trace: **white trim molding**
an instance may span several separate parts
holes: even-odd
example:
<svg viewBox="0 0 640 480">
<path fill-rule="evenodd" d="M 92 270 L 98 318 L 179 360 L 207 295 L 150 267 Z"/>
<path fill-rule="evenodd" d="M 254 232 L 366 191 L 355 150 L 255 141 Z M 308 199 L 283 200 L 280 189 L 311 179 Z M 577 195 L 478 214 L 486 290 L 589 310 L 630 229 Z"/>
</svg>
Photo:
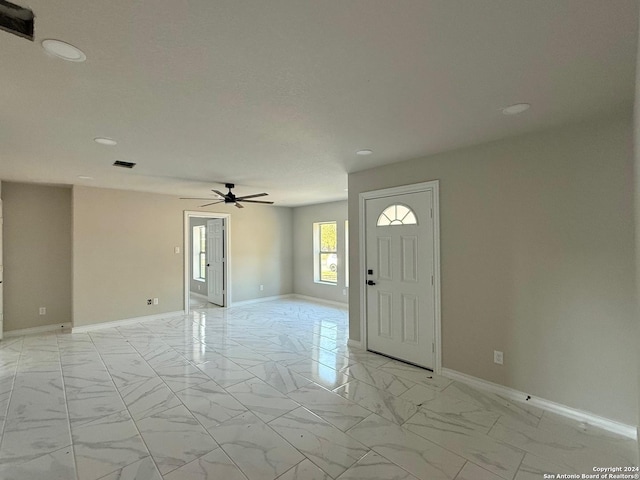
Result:
<svg viewBox="0 0 640 480">
<path fill-rule="evenodd" d="M 175 311 L 156 314 L 125 319 L 98 323 L 94 324 L 75 327 L 72 328 L 72 333 L 83 333 L 91 331 L 128 325 L 171 317 L 188 315 L 184 309 L 179 311 Z"/>
<path fill-rule="evenodd" d="M 362 342 L 351 339 L 348 339 L 347 344 L 347 346 L 356 348 L 361 349 L 363 349 Z"/>
<path fill-rule="evenodd" d="M 325 304 L 345 309 L 348 309 L 348 303 L 344 302 L 340 302 L 329 300 L 324 299 L 317 297 L 308 296 L 299 294 L 292 294 L 293 298 L 295 298 L 311 302 Z"/>
<path fill-rule="evenodd" d="M 235 302 L 230 306 L 232 307 L 241 306 L 259 303 L 277 300 L 292 298 L 295 294 L 285 294 L 283 295 L 278 295 L 274 296 L 262 297 L 251 299 Z"/>
<path fill-rule="evenodd" d="M 467 384 L 476 388 L 494 393 L 510 400 L 528 404 L 553 413 L 569 418 L 587 423 L 591 425 L 632 439 L 637 440 L 638 436 L 638 429 L 636 426 L 624 424 L 620 422 L 600 416 L 596 414 L 571 407 L 541 398 L 532 396 L 523 392 L 501 385 L 446 368 L 442 368 L 441 375 L 460 382 Z"/>
<path fill-rule="evenodd" d="M 59 331 L 67 330 L 71 328 L 71 323 L 64 323 L 62 324 L 54 324 L 36 327 L 7 331 L 3 332 L 5 337 L 13 337 L 36 334 L 44 333 L 48 332 Z"/>
<path fill-rule="evenodd" d="M 431 181 L 359 193 L 359 261 L 358 268 L 364 276 L 361 280 L 359 288 L 360 300 L 360 341 L 362 349 L 367 349 L 367 334 L 366 325 L 367 307 L 365 283 L 366 259 L 366 201 L 370 199 L 427 191 L 432 193 L 434 256 L 434 320 L 435 324 L 434 339 L 435 346 L 434 359 L 434 373 L 440 374 L 442 366 L 441 329 L 441 282 L 440 259 L 440 218 L 439 195 L 439 180 Z"/>
</svg>

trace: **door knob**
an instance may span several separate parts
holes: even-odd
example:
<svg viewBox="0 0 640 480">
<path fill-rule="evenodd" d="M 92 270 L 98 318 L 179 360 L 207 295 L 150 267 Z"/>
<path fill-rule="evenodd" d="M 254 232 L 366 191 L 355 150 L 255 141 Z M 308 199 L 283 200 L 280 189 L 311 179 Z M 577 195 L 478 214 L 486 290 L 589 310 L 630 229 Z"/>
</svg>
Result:
<svg viewBox="0 0 640 480">
<path fill-rule="evenodd" d="M 371 285 L 376 285 L 376 283 L 374 281 L 370 280 L 368 280 L 367 283 L 367 285 L 373 286 Z"/>
<path fill-rule="evenodd" d="M 210 264 L 205 265 L 208 267 L 210 267 Z"/>
</svg>

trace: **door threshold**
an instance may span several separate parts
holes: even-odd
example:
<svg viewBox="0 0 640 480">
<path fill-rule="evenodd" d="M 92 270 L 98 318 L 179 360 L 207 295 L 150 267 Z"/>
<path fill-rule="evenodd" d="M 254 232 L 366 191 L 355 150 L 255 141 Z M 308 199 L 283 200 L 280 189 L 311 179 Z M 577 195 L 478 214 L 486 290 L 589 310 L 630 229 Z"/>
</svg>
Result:
<svg viewBox="0 0 640 480">
<path fill-rule="evenodd" d="M 434 370 L 430 368 L 402 359 L 389 355 L 375 351 L 376 350 L 367 349 L 367 351 L 392 359 L 403 363 L 417 367 L 431 372 L 434 373 Z"/>
</svg>

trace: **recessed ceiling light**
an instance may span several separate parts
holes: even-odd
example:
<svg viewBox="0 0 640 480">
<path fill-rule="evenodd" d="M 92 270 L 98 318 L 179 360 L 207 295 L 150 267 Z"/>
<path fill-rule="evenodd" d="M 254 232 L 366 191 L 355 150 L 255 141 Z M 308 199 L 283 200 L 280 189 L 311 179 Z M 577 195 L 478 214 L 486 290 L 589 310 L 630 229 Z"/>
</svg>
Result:
<svg viewBox="0 0 640 480">
<path fill-rule="evenodd" d="M 79 175 L 78 178 L 82 180 L 93 180 L 94 178 L 95 177 L 83 175 Z"/>
<path fill-rule="evenodd" d="M 81 50 L 74 46 L 63 41 L 52 39 L 46 39 L 42 41 L 42 46 L 47 53 L 67 61 L 76 62 L 83 62 L 86 60 L 86 56 Z"/>
<path fill-rule="evenodd" d="M 369 149 L 364 149 L 356 151 L 357 156 L 358 155 L 365 156 L 370 155 L 374 152 L 373 151 Z"/>
<path fill-rule="evenodd" d="M 531 105 L 527 103 L 518 103 L 506 107 L 502 109 L 502 113 L 505 115 L 515 115 L 523 112 L 529 109 Z"/>
<path fill-rule="evenodd" d="M 97 143 L 102 145 L 113 146 L 117 145 L 117 141 L 107 137 L 97 137 L 93 140 Z"/>
</svg>

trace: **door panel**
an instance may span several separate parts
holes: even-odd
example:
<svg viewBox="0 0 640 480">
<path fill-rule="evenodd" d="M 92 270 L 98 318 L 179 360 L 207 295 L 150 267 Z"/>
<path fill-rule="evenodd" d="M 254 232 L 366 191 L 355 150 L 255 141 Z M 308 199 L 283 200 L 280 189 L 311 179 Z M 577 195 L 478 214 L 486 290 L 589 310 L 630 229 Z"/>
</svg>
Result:
<svg viewBox="0 0 640 480">
<path fill-rule="evenodd" d="M 367 276 L 367 346 L 371 350 L 428 368 L 434 368 L 433 344 L 435 337 L 435 293 L 432 281 L 434 270 L 434 231 L 431 213 L 433 202 L 431 190 L 414 193 L 369 199 L 365 203 L 366 227 L 366 270 L 372 270 L 373 274 Z"/>
<path fill-rule="evenodd" d="M 393 338 L 392 329 L 392 294 L 389 292 L 382 292 L 378 291 L 378 332 L 379 336 L 389 338 L 389 339 Z"/>
<path fill-rule="evenodd" d="M 378 275 L 380 279 L 392 280 L 391 238 L 389 237 L 377 237 L 378 249 L 378 268 L 379 272 Z"/>
<path fill-rule="evenodd" d="M 401 251 L 402 281 L 415 283 L 418 282 L 418 238 L 414 236 L 405 236 L 401 238 Z"/>
<path fill-rule="evenodd" d="M 402 341 L 406 343 L 418 344 L 418 323 L 419 319 L 418 304 L 418 298 L 414 295 L 408 295 L 402 294 L 402 332 L 403 334 Z"/>
<path fill-rule="evenodd" d="M 222 306 L 225 306 L 224 265 L 225 258 L 224 233 L 224 219 L 213 219 L 207 221 L 207 264 L 208 298 L 209 302 Z"/>
</svg>

